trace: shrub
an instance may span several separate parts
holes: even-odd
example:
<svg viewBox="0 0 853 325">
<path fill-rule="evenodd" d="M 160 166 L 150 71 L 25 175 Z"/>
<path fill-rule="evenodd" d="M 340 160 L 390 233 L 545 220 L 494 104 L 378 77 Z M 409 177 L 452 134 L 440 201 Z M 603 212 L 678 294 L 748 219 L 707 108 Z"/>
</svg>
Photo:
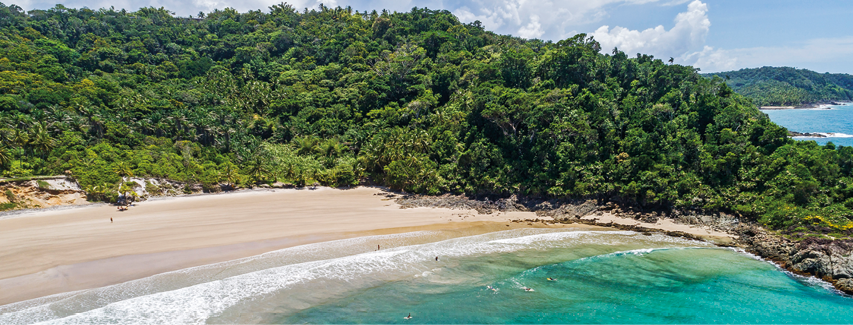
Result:
<svg viewBox="0 0 853 325">
<path fill-rule="evenodd" d="M 44 190 L 51 190 L 50 185 L 48 182 L 41 180 L 36 180 L 37 185 L 39 189 Z"/>
</svg>

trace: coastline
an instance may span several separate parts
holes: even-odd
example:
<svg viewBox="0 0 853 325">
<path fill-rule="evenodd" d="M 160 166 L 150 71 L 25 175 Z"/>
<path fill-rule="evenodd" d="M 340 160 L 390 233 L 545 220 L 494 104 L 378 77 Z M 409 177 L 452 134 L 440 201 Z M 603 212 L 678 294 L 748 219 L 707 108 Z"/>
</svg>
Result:
<svg viewBox="0 0 853 325">
<path fill-rule="evenodd" d="M 503 211 L 480 213 L 475 209 L 459 209 L 422 207 L 401 209 L 401 205 L 393 200 L 400 196 L 371 186 L 344 190 L 331 188 L 246 191 L 223 195 L 201 195 L 143 202 L 126 212 L 118 212 L 111 206 L 95 206 L 75 209 L 34 212 L 0 220 L 0 245 L 5 248 L 0 257 L 0 305 L 66 292 L 115 284 L 164 272 L 251 256 L 288 247 L 339 239 L 427 230 L 459 231 L 467 233 L 478 233 L 528 227 L 609 229 L 593 224 L 563 224 L 529 211 Z M 650 225 L 668 231 L 686 230 L 696 236 L 710 235 L 707 228 L 660 224 Z M 517 222 L 535 218 L 540 222 Z M 625 224 L 637 222 L 623 217 Z"/>
<path fill-rule="evenodd" d="M 793 106 L 771 106 L 773 105 L 765 106 L 759 106 L 759 110 L 776 110 L 799 109 L 831 109 L 832 106 L 844 106 L 849 105 L 853 102 L 849 101 L 829 101 L 831 102 L 815 103 L 811 103 Z"/>
</svg>

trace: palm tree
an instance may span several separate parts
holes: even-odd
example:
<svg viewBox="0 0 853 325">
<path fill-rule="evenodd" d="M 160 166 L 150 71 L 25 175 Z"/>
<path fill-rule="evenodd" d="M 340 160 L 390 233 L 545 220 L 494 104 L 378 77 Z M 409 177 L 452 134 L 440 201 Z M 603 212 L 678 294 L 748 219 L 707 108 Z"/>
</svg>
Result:
<svg viewBox="0 0 853 325">
<path fill-rule="evenodd" d="M 122 194 L 126 194 L 126 191 L 123 191 L 124 179 L 125 176 L 133 176 L 132 170 L 130 166 L 127 162 L 123 161 L 117 161 L 113 167 L 113 172 L 121 177 L 121 182 L 119 186 L 119 192 Z"/>
<path fill-rule="evenodd" d="M 2 167 L 6 165 L 10 162 L 11 162 L 11 155 L 8 150 L 7 148 L 0 146 L 0 167 Z"/>
<path fill-rule="evenodd" d="M 252 160 L 248 161 L 248 173 L 252 179 L 253 182 L 258 182 L 262 180 L 266 179 L 266 176 L 269 171 L 264 160 L 263 155 L 255 155 Z"/>
<path fill-rule="evenodd" d="M 40 151 L 42 158 L 52 149 L 56 146 L 55 140 L 51 138 L 41 125 L 37 125 L 34 131 L 33 137 L 31 143 L 34 149 Z"/>
<path fill-rule="evenodd" d="M 239 174 L 237 170 L 236 166 L 229 162 L 225 164 L 224 170 L 220 175 L 221 179 L 226 181 L 232 188 L 239 178 Z"/>
<path fill-rule="evenodd" d="M 14 142 L 13 141 L 13 132 L 11 129 L 3 128 L 4 129 L 0 129 L 0 144 L 7 146 L 11 146 Z"/>
<path fill-rule="evenodd" d="M 318 144 L 318 139 L 314 137 L 308 136 L 310 137 L 295 138 L 294 141 L 297 146 L 297 154 L 302 155 L 307 155 L 315 152 Z"/>
<path fill-rule="evenodd" d="M 329 158 L 336 156 L 340 154 L 342 150 L 340 143 L 336 140 L 332 139 L 323 143 L 320 147 L 320 150 L 323 156 Z"/>
<path fill-rule="evenodd" d="M 20 148 L 24 149 L 26 152 L 26 149 L 25 149 L 30 142 L 29 136 L 25 131 L 15 128 L 12 137 L 12 142 Z"/>
<path fill-rule="evenodd" d="M 121 177 L 129 176 L 133 176 L 133 173 L 131 167 L 127 162 L 123 161 L 117 161 L 113 167 L 113 172 L 120 176 Z"/>
</svg>

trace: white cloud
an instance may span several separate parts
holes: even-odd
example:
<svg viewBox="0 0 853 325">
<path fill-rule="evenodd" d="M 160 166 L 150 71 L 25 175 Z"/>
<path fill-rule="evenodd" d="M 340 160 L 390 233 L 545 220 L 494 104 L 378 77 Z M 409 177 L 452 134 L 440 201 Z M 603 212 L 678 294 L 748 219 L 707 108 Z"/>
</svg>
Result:
<svg viewBox="0 0 853 325">
<path fill-rule="evenodd" d="M 288 3 L 299 9 L 306 8 L 316 8 L 318 4 L 322 3 L 328 6 L 351 6 L 357 10 L 383 10 L 405 12 L 414 7 L 449 10 L 458 16 L 461 21 L 468 23 L 479 20 L 486 29 L 503 34 L 510 34 L 528 38 L 532 37 L 549 39 L 556 41 L 574 35 L 573 31 L 586 24 L 599 22 L 608 16 L 608 11 L 615 6 L 626 5 L 654 4 L 665 6 L 680 4 L 690 0 L 542 0 L 538 1 L 526 0 L 289 0 Z M 180 1 L 168 0 L 18 0 L 22 7 L 27 10 L 35 8 L 44 9 L 50 8 L 57 2 L 69 7 L 80 7 L 87 6 L 94 9 L 112 6 L 133 10 L 147 6 L 162 7 L 174 11 L 178 16 L 194 15 L 201 11 L 209 11 L 231 7 L 243 12 L 258 9 L 265 10 L 270 6 L 282 2 L 282 0 L 186 0 Z"/>
<path fill-rule="evenodd" d="M 686 54 L 681 57 L 679 61 L 684 64 L 687 64 L 699 68 L 704 71 L 719 71 L 732 70 L 736 68 L 738 63 L 738 59 L 732 56 L 726 50 L 716 49 L 707 45 L 700 51 Z"/>
<path fill-rule="evenodd" d="M 530 18 L 530 23 L 525 26 L 520 28 L 517 32 L 518 36 L 529 39 L 540 38 L 544 33 L 539 22 L 539 17 L 536 15 L 532 15 Z"/>
<path fill-rule="evenodd" d="M 741 48 L 737 49 L 719 49 L 715 50 L 709 47 L 702 51 L 685 56 L 688 62 L 699 68 L 704 72 L 714 72 L 725 71 L 743 68 L 751 68 L 765 66 L 787 66 L 810 69 L 822 72 L 837 72 L 849 69 L 847 64 L 837 64 L 841 62 L 847 62 L 853 54 L 853 37 L 845 37 L 841 38 L 826 38 L 814 39 L 792 46 Z"/>
<path fill-rule="evenodd" d="M 420 5 L 435 8 L 441 7 L 450 10 L 464 22 L 481 21 L 487 29 L 501 33 L 507 33 L 526 38 L 538 38 L 542 37 L 553 40 L 559 40 L 574 35 L 573 27 L 596 22 L 607 17 L 607 9 L 615 5 L 627 4 L 632 5 L 655 3 L 662 5 L 672 5 L 678 3 L 683 3 L 689 0 L 676 0 L 672 1 L 660 0 L 544 0 L 540 1 L 518 0 L 501 0 L 495 1 L 471 0 L 456 8 L 447 5 L 442 1 L 428 1 Z"/>
<path fill-rule="evenodd" d="M 608 52 L 616 47 L 627 54 L 632 55 L 636 53 L 652 54 L 656 57 L 663 59 L 670 57 L 681 58 L 691 51 L 702 49 L 711 24 L 707 16 L 708 6 L 699 0 L 695 0 L 689 4 L 686 12 L 679 13 L 674 20 L 675 26 L 667 31 L 663 25 L 640 31 L 617 26 L 612 29 L 608 26 L 603 26 L 590 34 L 601 43 L 604 52 Z"/>
</svg>

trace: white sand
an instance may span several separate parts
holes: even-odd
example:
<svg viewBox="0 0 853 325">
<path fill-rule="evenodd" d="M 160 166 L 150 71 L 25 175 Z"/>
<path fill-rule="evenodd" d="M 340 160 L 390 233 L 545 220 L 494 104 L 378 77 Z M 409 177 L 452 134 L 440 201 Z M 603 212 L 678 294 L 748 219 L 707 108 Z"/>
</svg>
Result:
<svg viewBox="0 0 853 325">
<path fill-rule="evenodd" d="M 402 209 L 380 189 L 361 187 L 348 190 L 322 188 L 315 190 L 283 190 L 200 196 L 143 202 L 125 212 L 118 212 L 113 206 L 103 206 L 40 212 L 0 220 L 0 305 L 56 293 L 103 286 L 179 269 L 240 258 L 296 245 L 375 234 L 398 233 L 427 229 L 455 229 L 465 227 L 479 227 L 477 231 L 484 232 L 531 226 L 524 223 L 509 223 L 510 219 L 537 219 L 536 214 L 529 212 L 496 213 L 482 216 L 475 211 L 425 208 Z M 728 236 L 698 228 L 674 224 L 640 224 L 645 227 L 682 231 L 699 235 Z M 635 220 L 609 216 L 597 216 L 603 222 L 638 224 Z M 592 227 L 584 225 L 549 225 L 534 223 L 534 227 Z"/>
</svg>

